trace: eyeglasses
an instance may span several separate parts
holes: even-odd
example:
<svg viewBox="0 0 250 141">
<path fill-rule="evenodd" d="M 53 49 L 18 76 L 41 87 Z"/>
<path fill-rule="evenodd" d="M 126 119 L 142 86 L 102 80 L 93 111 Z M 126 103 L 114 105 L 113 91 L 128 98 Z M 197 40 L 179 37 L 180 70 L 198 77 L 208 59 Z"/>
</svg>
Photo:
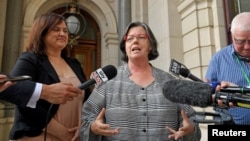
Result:
<svg viewBox="0 0 250 141">
<path fill-rule="evenodd" d="M 240 45 L 246 45 L 246 42 L 249 46 L 250 44 L 250 40 L 242 40 L 234 38 L 234 40 L 235 44 Z"/>
<path fill-rule="evenodd" d="M 137 39 L 139 41 L 143 41 L 147 39 L 148 37 L 148 35 L 146 34 L 137 34 L 139 35 L 134 36 L 136 35 L 131 35 L 125 36 L 124 35 L 123 40 L 127 42 L 131 42 L 135 39 Z"/>
</svg>

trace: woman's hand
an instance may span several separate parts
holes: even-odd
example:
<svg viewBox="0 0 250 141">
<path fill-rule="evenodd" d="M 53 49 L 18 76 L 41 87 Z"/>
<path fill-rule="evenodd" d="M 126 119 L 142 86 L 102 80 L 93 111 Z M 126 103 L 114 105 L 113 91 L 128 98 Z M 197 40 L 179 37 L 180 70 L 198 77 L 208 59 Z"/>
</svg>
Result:
<svg viewBox="0 0 250 141">
<path fill-rule="evenodd" d="M 103 119 L 104 119 L 105 112 L 105 108 L 103 108 L 101 112 L 99 114 L 96 119 L 91 125 L 91 130 L 94 134 L 99 135 L 106 136 L 110 136 L 115 135 L 119 133 L 119 128 L 113 129 L 111 129 L 109 124 L 105 124 Z"/>
<path fill-rule="evenodd" d="M 168 131 L 172 133 L 173 134 L 171 134 L 167 137 L 171 139 L 177 140 L 182 137 L 190 134 L 194 132 L 195 128 L 195 127 L 189 120 L 184 110 L 181 110 L 181 114 L 183 119 L 183 126 L 181 128 L 180 127 L 178 131 L 176 131 L 173 129 L 169 127 L 166 127 Z"/>
</svg>

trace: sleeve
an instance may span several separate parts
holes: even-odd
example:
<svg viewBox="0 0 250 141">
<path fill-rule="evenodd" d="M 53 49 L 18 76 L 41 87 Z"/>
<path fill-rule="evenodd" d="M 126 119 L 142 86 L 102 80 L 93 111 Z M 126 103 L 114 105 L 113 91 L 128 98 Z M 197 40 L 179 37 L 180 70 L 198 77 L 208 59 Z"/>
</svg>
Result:
<svg viewBox="0 0 250 141">
<path fill-rule="evenodd" d="M 32 95 L 34 91 L 36 83 L 31 81 L 25 80 L 27 81 L 20 81 L 13 85 L 8 88 L 0 94 L 0 99 L 4 100 L 17 105 L 22 107 L 26 107 L 26 106 Z"/>
<path fill-rule="evenodd" d="M 4 100 L 12 103 L 22 107 L 26 107 L 28 103 L 28 102 L 32 96 L 35 89 L 36 83 L 31 81 L 19 81 L 21 82 L 17 82 L 2 93 L 0 97 Z M 31 72 L 35 72 L 37 71 L 33 69 L 37 69 L 36 65 L 36 61 L 35 55 L 25 52 L 26 53 L 22 53 L 21 55 L 16 62 L 16 63 L 11 71 L 10 75 L 11 77 L 23 75 L 28 75 L 32 77 L 32 80 L 36 75 Z"/>
<path fill-rule="evenodd" d="M 12 77 L 17 76 L 24 75 L 28 75 L 32 77 L 32 80 L 37 80 L 38 74 L 38 68 L 39 70 L 37 63 L 37 56 L 34 54 L 26 52 L 22 53 L 20 57 L 17 60 L 14 66 L 11 71 L 11 74 L 10 74 Z"/>
<path fill-rule="evenodd" d="M 201 131 L 199 125 L 199 124 L 194 121 L 196 117 L 196 112 L 191 106 L 184 104 L 180 104 L 180 110 L 183 109 L 184 109 L 187 114 L 188 117 L 190 121 L 194 126 L 195 127 L 195 131 L 191 134 L 183 137 L 182 140 L 183 141 L 200 141 L 201 137 Z M 182 119 L 180 114 L 180 116 L 179 125 L 182 126 Z"/>
<path fill-rule="evenodd" d="M 99 141 L 101 140 L 101 136 L 96 135 L 91 132 L 90 129 L 91 124 L 96 118 L 100 112 L 103 107 L 105 107 L 105 105 L 104 92 L 103 87 L 95 87 L 89 98 L 84 104 L 82 108 L 82 122 L 83 122 L 82 126 L 80 130 L 80 136 L 82 140 L 87 141 Z"/>
<path fill-rule="evenodd" d="M 200 141 L 201 137 L 201 131 L 199 127 L 199 124 L 198 123 L 194 123 L 195 127 L 195 131 L 193 132 L 194 133 L 187 136 L 183 137 L 183 141 Z"/>
<path fill-rule="evenodd" d="M 36 86 L 34 91 L 30 99 L 27 104 L 27 107 L 34 108 L 36 108 L 37 101 L 38 101 L 41 95 L 42 89 L 42 84 L 40 83 L 36 83 Z"/>
</svg>

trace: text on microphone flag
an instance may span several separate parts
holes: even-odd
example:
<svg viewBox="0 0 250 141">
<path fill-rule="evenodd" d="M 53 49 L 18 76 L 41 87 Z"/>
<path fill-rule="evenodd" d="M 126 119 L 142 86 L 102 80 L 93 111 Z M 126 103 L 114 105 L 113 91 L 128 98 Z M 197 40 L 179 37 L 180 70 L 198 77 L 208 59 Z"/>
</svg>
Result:
<svg viewBox="0 0 250 141">
<path fill-rule="evenodd" d="M 105 74 L 102 69 L 97 69 L 96 71 L 102 81 L 103 82 L 109 81 L 108 80 L 108 78 Z"/>
<path fill-rule="evenodd" d="M 96 85 L 99 85 L 103 82 L 99 76 L 96 72 L 92 72 L 91 75 L 90 79 L 91 78 L 94 79 L 96 81 Z"/>
</svg>

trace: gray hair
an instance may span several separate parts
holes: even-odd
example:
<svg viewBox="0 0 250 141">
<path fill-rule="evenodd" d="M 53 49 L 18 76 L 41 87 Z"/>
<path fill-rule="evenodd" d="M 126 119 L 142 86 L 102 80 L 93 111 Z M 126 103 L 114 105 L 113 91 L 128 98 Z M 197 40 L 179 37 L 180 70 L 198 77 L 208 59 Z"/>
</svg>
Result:
<svg viewBox="0 0 250 141">
<path fill-rule="evenodd" d="M 232 21 L 231 24 L 231 33 L 234 34 L 235 32 L 235 30 L 244 31 L 250 31 L 250 12 L 245 12 L 241 13 L 235 16 Z"/>
</svg>

